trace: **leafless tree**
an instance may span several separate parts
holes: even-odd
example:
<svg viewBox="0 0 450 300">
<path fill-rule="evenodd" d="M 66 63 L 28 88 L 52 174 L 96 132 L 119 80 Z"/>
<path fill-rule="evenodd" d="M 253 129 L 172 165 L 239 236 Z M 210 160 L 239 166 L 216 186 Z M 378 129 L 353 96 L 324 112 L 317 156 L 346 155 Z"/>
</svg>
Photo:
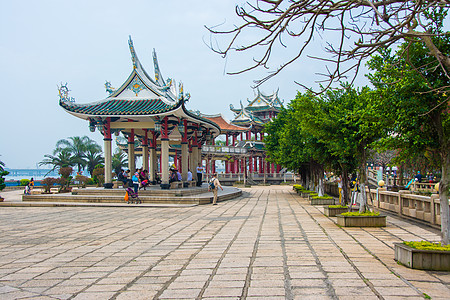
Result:
<svg viewBox="0 0 450 300">
<path fill-rule="evenodd" d="M 226 35 L 229 39 L 223 49 L 212 41 L 210 45 L 212 50 L 224 56 L 233 51 L 241 52 L 252 49 L 264 49 L 259 57 L 254 57 L 251 65 L 227 74 L 239 74 L 260 67 L 270 68 L 269 61 L 275 54 L 280 46 L 286 47 L 285 41 L 292 38 L 299 39 L 295 55 L 286 59 L 278 68 L 262 79 L 255 81 L 256 85 L 261 84 L 277 74 L 290 64 L 304 56 L 321 60 L 330 65 L 326 67 L 326 71 L 318 82 L 326 88 L 339 81 L 344 79 L 353 83 L 364 60 L 377 52 L 380 48 L 392 46 L 396 43 L 413 39 L 419 39 L 426 45 L 445 73 L 450 72 L 450 57 L 439 50 L 432 40 L 432 35 L 448 35 L 450 32 L 436 33 L 431 32 L 432 23 L 424 16 L 430 8 L 441 7 L 445 9 L 450 8 L 450 0 L 436 0 L 432 1 L 418 0 L 409 1 L 397 0 L 276 0 L 251 0 L 240 6 L 236 6 L 236 14 L 242 21 L 242 25 L 235 25 L 231 30 L 219 30 L 220 26 L 207 28 L 213 36 Z M 327 45 L 322 55 L 314 56 L 307 54 L 307 48 L 314 46 L 313 39 L 326 34 L 332 34 L 332 38 L 328 35 Z M 256 33 L 254 41 L 249 41 L 248 33 Z M 240 45 L 242 39 L 245 41 Z"/>
</svg>

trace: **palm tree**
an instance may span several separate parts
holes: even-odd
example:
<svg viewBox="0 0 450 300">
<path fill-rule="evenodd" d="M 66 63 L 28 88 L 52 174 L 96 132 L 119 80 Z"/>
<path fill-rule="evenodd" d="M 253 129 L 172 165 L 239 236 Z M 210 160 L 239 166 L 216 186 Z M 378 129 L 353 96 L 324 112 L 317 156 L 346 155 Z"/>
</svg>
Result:
<svg viewBox="0 0 450 300">
<path fill-rule="evenodd" d="M 87 151 L 84 156 L 86 160 L 86 164 L 88 172 L 92 177 L 92 173 L 95 168 L 95 166 L 104 162 L 104 159 L 102 155 L 102 151 L 98 151 L 98 149 L 94 147 L 90 147 Z"/>
<path fill-rule="evenodd" d="M 118 148 L 116 148 L 116 150 L 112 157 L 112 168 L 114 171 L 117 175 L 122 168 L 127 166 L 128 160 L 128 159 L 123 151 Z"/>
<path fill-rule="evenodd" d="M 53 167 L 46 175 L 55 170 L 64 167 L 72 167 L 76 165 L 77 164 L 77 160 L 72 156 L 70 151 L 67 149 L 62 149 L 60 152 L 55 155 L 50 155 L 48 154 L 44 155 L 45 159 L 40 162 L 39 161 L 39 166 L 46 165 L 52 165 Z"/>
<path fill-rule="evenodd" d="M 57 142 L 56 147 L 53 154 L 55 155 L 61 151 L 66 150 L 70 152 L 73 157 L 74 162 L 75 162 L 79 173 L 87 164 L 86 155 L 89 150 L 92 149 L 91 151 L 97 150 L 97 152 L 101 152 L 101 147 L 93 140 L 86 136 L 80 137 L 76 136 L 74 137 L 70 137 L 67 139 L 62 139 Z"/>
</svg>

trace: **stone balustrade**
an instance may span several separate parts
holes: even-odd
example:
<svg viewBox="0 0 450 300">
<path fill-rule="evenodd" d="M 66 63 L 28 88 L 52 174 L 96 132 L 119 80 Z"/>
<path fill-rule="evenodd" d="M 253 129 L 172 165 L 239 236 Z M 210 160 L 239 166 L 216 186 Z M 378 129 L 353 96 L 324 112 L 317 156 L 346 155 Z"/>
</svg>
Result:
<svg viewBox="0 0 450 300">
<path fill-rule="evenodd" d="M 432 194 L 431 196 L 427 196 L 414 194 L 409 190 L 400 190 L 399 192 L 387 191 L 386 188 L 371 189 L 369 194 L 369 189 L 366 188 L 366 191 L 369 204 L 373 204 L 373 208 L 378 208 L 396 213 L 400 216 L 411 217 L 435 225 L 440 225 L 441 220 L 440 215 L 440 200 L 438 194 Z M 324 185 L 326 193 L 334 196 L 338 196 L 337 184 L 328 183 Z"/>
</svg>

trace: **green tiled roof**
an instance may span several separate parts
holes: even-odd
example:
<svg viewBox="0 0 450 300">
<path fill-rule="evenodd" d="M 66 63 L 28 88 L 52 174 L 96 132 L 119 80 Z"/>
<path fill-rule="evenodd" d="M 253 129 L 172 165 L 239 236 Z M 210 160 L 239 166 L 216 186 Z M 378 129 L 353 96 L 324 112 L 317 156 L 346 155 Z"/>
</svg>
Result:
<svg viewBox="0 0 450 300">
<path fill-rule="evenodd" d="M 115 100 L 111 99 L 111 100 L 104 101 L 92 104 L 86 104 L 82 105 L 67 103 L 69 102 L 60 101 L 60 105 L 67 110 L 72 112 L 89 115 L 145 115 L 163 113 L 173 109 L 179 104 L 169 105 L 159 99 L 128 100 Z"/>
</svg>

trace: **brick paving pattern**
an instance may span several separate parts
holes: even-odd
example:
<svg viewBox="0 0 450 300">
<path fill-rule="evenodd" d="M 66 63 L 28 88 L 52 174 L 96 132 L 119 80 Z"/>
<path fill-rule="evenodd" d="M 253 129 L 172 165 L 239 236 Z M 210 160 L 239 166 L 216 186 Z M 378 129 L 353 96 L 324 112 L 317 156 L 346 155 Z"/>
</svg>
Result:
<svg viewBox="0 0 450 300">
<path fill-rule="evenodd" d="M 437 230 L 388 216 L 388 226 L 384 228 L 339 228 L 335 223 L 336 219 L 323 216 L 321 207 L 313 207 L 293 192 L 290 186 L 272 186 L 245 189 L 242 197 L 220 203 L 216 206 L 208 205 L 178 208 L 57 207 L 1 207 L 0 215 L 0 299 L 365 299 L 450 299 L 450 273 L 412 270 L 397 264 L 394 260 L 393 243 L 405 240 L 440 240 Z"/>
</svg>

